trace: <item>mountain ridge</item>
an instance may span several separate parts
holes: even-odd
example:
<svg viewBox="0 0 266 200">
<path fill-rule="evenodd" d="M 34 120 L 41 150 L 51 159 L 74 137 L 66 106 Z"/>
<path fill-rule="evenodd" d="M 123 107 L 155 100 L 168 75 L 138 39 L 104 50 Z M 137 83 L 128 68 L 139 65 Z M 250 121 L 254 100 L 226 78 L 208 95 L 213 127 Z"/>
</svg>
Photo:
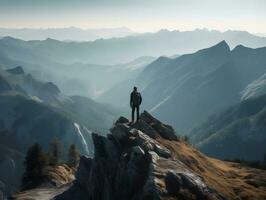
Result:
<svg viewBox="0 0 266 200">
<path fill-rule="evenodd" d="M 242 36 L 239 31 L 224 32 L 200 31 L 197 30 L 193 31 L 182 32 L 172 31 L 161 31 L 153 33 L 146 33 L 135 35 L 118 38 L 106 39 L 99 39 L 94 41 L 84 42 L 64 42 L 56 40 L 28 41 L 24 41 L 23 44 L 34 45 L 32 48 L 40 53 L 49 55 L 50 59 L 61 63 L 68 64 L 81 60 L 86 63 L 105 64 L 115 64 L 123 62 L 128 62 L 142 56 L 149 56 L 158 57 L 162 55 L 170 56 L 177 53 L 179 54 L 184 54 L 191 53 L 206 47 L 207 46 L 211 46 L 223 40 L 226 40 L 230 47 L 233 48 L 240 44 L 247 46 L 258 48 L 259 47 L 266 46 L 266 38 L 260 37 L 250 34 Z M 63 50 L 66 56 L 68 54 L 67 59 L 63 59 L 63 55 L 61 55 L 59 50 Z M 3 40 L 6 39 L 0 39 L 0 48 Z M 99 52 L 104 52 L 104 54 L 99 55 Z M 28 53 L 34 53 L 28 50 L 27 48 Z M 46 49 L 50 46 L 50 51 Z M 51 50 L 53 53 L 49 54 Z"/>
<path fill-rule="evenodd" d="M 230 50 L 224 40 L 214 46 L 200 50 L 192 54 L 182 55 L 175 59 L 168 59 L 162 57 L 148 65 L 139 76 L 108 91 L 99 98 L 100 101 L 112 103 L 119 102 L 124 102 L 124 106 L 126 106 L 128 95 L 128 91 L 132 90 L 133 85 L 137 85 L 144 98 L 143 107 L 153 113 L 157 117 L 170 123 L 178 130 L 185 133 L 190 128 L 200 123 L 210 115 L 223 109 L 240 101 L 241 93 L 246 86 L 266 72 L 266 47 L 255 49 L 243 47 Z"/>
<path fill-rule="evenodd" d="M 265 171 L 244 167 L 238 164 L 210 158 L 201 153 L 179 138 L 171 138 L 171 136 L 176 135 L 174 129 L 170 126 L 161 122 L 149 114 L 145 110 L 141 115 L 140 120 L 134 124 L 130 124 L 126 118 L 120 117 L 111 129 L 111 133 L 103 137 L 93 133 L 93 138 L 95 149 L 95 154 L 93 158 L 81 157 L 80 163 L 76 175 L 76 179 L 71 187 L 54 198 L 57 200 L 84 199 L 92 199 L 96 200 L 107 199 L 136 199 L 140 200 L 153 199 L 160 199 L 164 200 L 175 199 L 185 199 L 190 200 L 195 199 L 218 200 L 237 199 L 241 198 L 250 199 L 262 199 L 266 197 L 264 180 L 266 179 L 266 175 Z M 166 138 L 164 134 L 168 134 Z"/>
</svg>

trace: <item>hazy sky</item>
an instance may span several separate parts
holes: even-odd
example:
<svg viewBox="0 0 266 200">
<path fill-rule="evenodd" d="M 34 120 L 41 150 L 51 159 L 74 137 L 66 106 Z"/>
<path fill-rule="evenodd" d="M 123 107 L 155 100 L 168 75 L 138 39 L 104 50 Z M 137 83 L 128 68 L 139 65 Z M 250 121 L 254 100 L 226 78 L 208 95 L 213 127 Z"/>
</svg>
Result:
<svg viewBox="0 0 266 200">
<path fill-rule="evenodd" d="M 82 28 L 105 28 L 125 26 L 135 31 L 141 32 L 148 31 L 155 31 L 164 28 L 170 29 L 189 30 L 200 28 L 218 29 L 223 31 L 229 29 L 246 30 L 254 33 L 258 32 L 262 32 L 266 33 L 266 0 L 171 0 L 78 0 L 0 0 L 0 27 L 23 28 L 23 27 L 34 28 L 61 27 L 65 27 L 74 26 Z"/>
</svg>

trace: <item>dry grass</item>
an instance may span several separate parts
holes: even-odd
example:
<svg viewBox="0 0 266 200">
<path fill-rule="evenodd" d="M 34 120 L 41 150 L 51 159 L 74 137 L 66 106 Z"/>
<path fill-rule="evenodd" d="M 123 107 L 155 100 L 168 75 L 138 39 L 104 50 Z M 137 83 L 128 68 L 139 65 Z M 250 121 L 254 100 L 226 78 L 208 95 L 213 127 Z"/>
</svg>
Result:
<svg viewBox="0 0 266 200">
<path fill-rule="evenodd" d="M 160 138 L 159 137 L 158 141 L 167 148 L 172 151 L 173 157 L 181 161 L 185 164 L 192 170 L 200 176 L 201 176 L 208 186 L 216 190 L 221 193 L 225 196 L 230 199 L 244 199 L 261 200 L 266 199 L 266 171 L 247 167 L 241 165 L 236 163 L 222 161 L 217 159 L 210 158 L 204 155 L 185 142 L 171 141 Z"/>
<path fill-rule="evenodd" d="M 64 164 L 63 165 L 59 165 L 54 167 L 47 167 L 46 170 L 47 178 L 58 187 L 69 183 L 73 181 L 75 178 L 75 170 L 72 168 Z"/>
<path fill-rule="evenodd" d="M 46 175 L 50 183 L 51 183 L 55 186 L 50 186 L 45 184 L 42 186 L 37 188 L 19 192 L 13 196 L 13 200 L 49 200 L 54 198 L 54 197 L 68 189 L 70 187 L 71 183 L 75 178 L 74 174 L 75 170 L 64 164 L 53 167 L 49 166 L 50 167 L 46 167 Z"/>
</svg>

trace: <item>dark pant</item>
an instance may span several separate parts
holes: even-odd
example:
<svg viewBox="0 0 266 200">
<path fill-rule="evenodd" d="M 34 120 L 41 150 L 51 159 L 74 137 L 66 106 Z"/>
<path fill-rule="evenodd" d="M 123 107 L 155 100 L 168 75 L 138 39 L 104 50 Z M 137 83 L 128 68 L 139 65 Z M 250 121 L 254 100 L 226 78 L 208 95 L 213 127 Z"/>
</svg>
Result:
<svg viewBox="0 0 266 200">
<path fill-rule="evenodd" d="M 133 105 L 132 108 L 132 122 L 134 122 L 135 109 L 136 111 L 137 109 L 137 121 L 139 118 L 139 106 L 137 106 Z"/>
</svg>

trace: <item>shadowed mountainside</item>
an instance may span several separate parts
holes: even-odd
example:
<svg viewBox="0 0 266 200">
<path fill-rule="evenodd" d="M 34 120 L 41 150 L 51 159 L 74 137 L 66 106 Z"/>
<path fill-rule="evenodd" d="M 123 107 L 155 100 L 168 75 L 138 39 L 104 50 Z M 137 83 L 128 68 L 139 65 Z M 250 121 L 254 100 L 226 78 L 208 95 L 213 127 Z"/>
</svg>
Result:
<svg viewBox="0 0 266 200">
<path fill-rule="evenodd" d="M 0 39 L 0 52 L 6 53 L 11 59 L 14 58 L 17 60 L 31 61 L 38 60 L 39 63 L 43 63 L 43 61 L 48 60 L 64 64 L 71 64 L 77 62 L 96 64 L 115 64 L 128 62 L 142 56 L 149 56 L 158 57 L 162 55 L 170 56 L 177 53 L 179 54 L 190 53 L 215 44 L 222 40 L 226 40 L 232 48 L 240 44 L 256 48 L 266 46 L 266 41 L 265 37 L 259 37 L 243 31 L 228 31 L 224 32 L 203 30 L 186 31 L 182 32 L 178 31 L 174 31 L 162 30 L 155 33 L 145 33 L 126 37 L 107 39 L 101 39 L 89 42 L 65 42 L 56 40 L 49 38 L 45 40 L 39 40 L 25 41 L 7 37 Z"/>
<path fill-rule="evenodd" d="M 209 117 L 207 121 L 199 126 L 194 128 L 189 135 L 191 142 L 195 144 L 197 148 L 208 155 L 223 159 L 242 159 L 254 161 L 265 159 L 266 151 L 266 95 L 250 98 L 249 98 L 236 105 L 229 108 L 222 112 Z"/>
<path fill-rule="evenodd" d="M 43 82 L 37 79 L 30 74 L 25 73 L 21 67 L 17 67 L 13 69 L 5 70 L 0 68 L 0 105 L 1 109 L 0 116 L 0 171 L 1 191 L 8 195 L 16 190 L 19 186 L 21 177 L 23 170 L 23 161 L 25 153 L 29 146 L 36 142 L 40 143 L 46 150 L 49 147 L 52 140 L 56 138 L 65 145 L 63 148 L 67 148 L 74 143 L 82 154 L 93 154 L 93 150 L 91 142 L 91 131 L 100 131 L 104 134 L 111 125 L 116 117 L 116 111 L 113 107 L 97 103 L 89 98 L 77 96 L 65 96 L 56 85 L 50 82 Z"/>
</svg>

